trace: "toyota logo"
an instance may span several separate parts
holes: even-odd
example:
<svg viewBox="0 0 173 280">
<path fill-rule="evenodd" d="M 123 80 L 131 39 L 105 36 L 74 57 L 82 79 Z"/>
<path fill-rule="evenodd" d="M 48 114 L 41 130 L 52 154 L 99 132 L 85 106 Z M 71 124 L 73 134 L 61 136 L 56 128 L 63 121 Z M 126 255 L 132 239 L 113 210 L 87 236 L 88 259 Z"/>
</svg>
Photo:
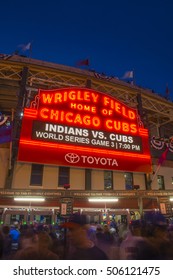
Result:
<svg viewBox="0 0 173 280">
<path fill-rule="evenodd" d="M 77 154 L 73 153 L 69 153 L 65 155 L 65 160 L 70 163 L 75 163 L 79 162 L 80 158 Z"/>
</svg>

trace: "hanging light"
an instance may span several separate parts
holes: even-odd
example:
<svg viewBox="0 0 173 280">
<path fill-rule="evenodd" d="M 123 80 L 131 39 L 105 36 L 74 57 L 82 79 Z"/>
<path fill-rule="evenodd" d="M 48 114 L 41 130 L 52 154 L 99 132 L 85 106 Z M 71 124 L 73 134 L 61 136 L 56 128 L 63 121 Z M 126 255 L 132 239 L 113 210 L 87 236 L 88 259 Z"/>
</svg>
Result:
<svg viewBox="0 0 173 280">
<path fill-rule="evenodd" d="M 91 202 L 116 202 L 119 200 L 116 198 L 89 198 L 88 201 Z"/>
<path fill-rule="evenodd" d="M 33 197 L 16 197 L 15 196 L 14 201 L 22 201 L 37 202 L 41 202 L 45 201 L 45 198 L 37 197 L 39 198 Z"/>
</svg>

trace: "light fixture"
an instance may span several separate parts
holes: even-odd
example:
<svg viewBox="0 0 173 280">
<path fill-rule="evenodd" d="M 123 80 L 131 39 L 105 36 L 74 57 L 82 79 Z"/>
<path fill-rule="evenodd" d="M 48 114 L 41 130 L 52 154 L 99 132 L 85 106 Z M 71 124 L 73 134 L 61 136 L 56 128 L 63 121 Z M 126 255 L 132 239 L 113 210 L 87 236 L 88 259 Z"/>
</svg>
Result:
<svg viewBox="0 0 173 280">
<path fill-rule="evenodd" d="M 119 200 L 116 198 L 89 198 L 88 201 L 91 202 L 116 202 Z"/>
<path fill-rule="evenodd" d="M 41 198 L 37 197 L 39 198 L 33 197 L 17 197 L 13 199 L 16 201 L 22 201 L 37 202 L 41 202 L 45 201 L 45 198 L 43 198 L 39 197 Z"/>
<path fill-rule="evenodd" d="M 173 201 L 173 198 L 171 196 L 170 201 Z"/>
</svg>

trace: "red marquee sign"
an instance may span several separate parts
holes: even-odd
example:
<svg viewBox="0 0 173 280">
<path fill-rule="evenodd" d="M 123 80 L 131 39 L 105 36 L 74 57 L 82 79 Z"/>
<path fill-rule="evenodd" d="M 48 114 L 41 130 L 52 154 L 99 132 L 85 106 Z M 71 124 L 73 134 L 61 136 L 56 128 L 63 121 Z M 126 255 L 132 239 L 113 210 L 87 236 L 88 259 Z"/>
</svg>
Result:
<svg viewBox="0 0 173 280">
<path fill-rule="evenodd" d="M 132 171 L 141 172 L 151 172 L 151 160 L 148 136 L 148 130 L 144 128 L 136 109 L 129 107 L 111 96 L 86 88 L 65 88 L 55 90 L 40 90 L 31 103 L 30 108 L 25 108 L 23 117 L 18 157 L 18 161 L 46 164 L 53 164 L 67 166 L 73 166 L 85 168 L 95 168 Z"/>
</svg>

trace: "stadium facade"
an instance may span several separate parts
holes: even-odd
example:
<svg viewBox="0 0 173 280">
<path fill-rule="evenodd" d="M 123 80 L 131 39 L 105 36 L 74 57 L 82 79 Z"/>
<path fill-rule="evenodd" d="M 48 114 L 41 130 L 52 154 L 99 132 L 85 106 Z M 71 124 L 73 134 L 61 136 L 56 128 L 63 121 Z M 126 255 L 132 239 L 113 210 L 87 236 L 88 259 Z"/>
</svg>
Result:
<svg viewBox="0 0 173 280">
<path fill-rule="evenodd" d="M 142 88 L 127 81 L 123 81 L 115 77 L 110 77 L 89 69 L 81 69 L 37 60 L 17 55 L 9 56 L 1 55 L 0 60 L 0 171 L 0 196 L 1 220 L 8 211 L 9 222 L 17 215 L 26 221 L 29 210 L 30 220 L 46 216 L 47 222 L 57 222 L 57 216 L 67 217 L 73 211 L 86 212 L 95 221 L 114 214 L 127 212 L 134 216 L 138 217 L 148 210 L 159 211 L 168 216 L 172 216 L 173 180 L 173 102 L 168 98 L 155 93 L 151 90 Z M 44 201 L 36 201 L 32 199 L 39 199 Z"/>
</svg>

